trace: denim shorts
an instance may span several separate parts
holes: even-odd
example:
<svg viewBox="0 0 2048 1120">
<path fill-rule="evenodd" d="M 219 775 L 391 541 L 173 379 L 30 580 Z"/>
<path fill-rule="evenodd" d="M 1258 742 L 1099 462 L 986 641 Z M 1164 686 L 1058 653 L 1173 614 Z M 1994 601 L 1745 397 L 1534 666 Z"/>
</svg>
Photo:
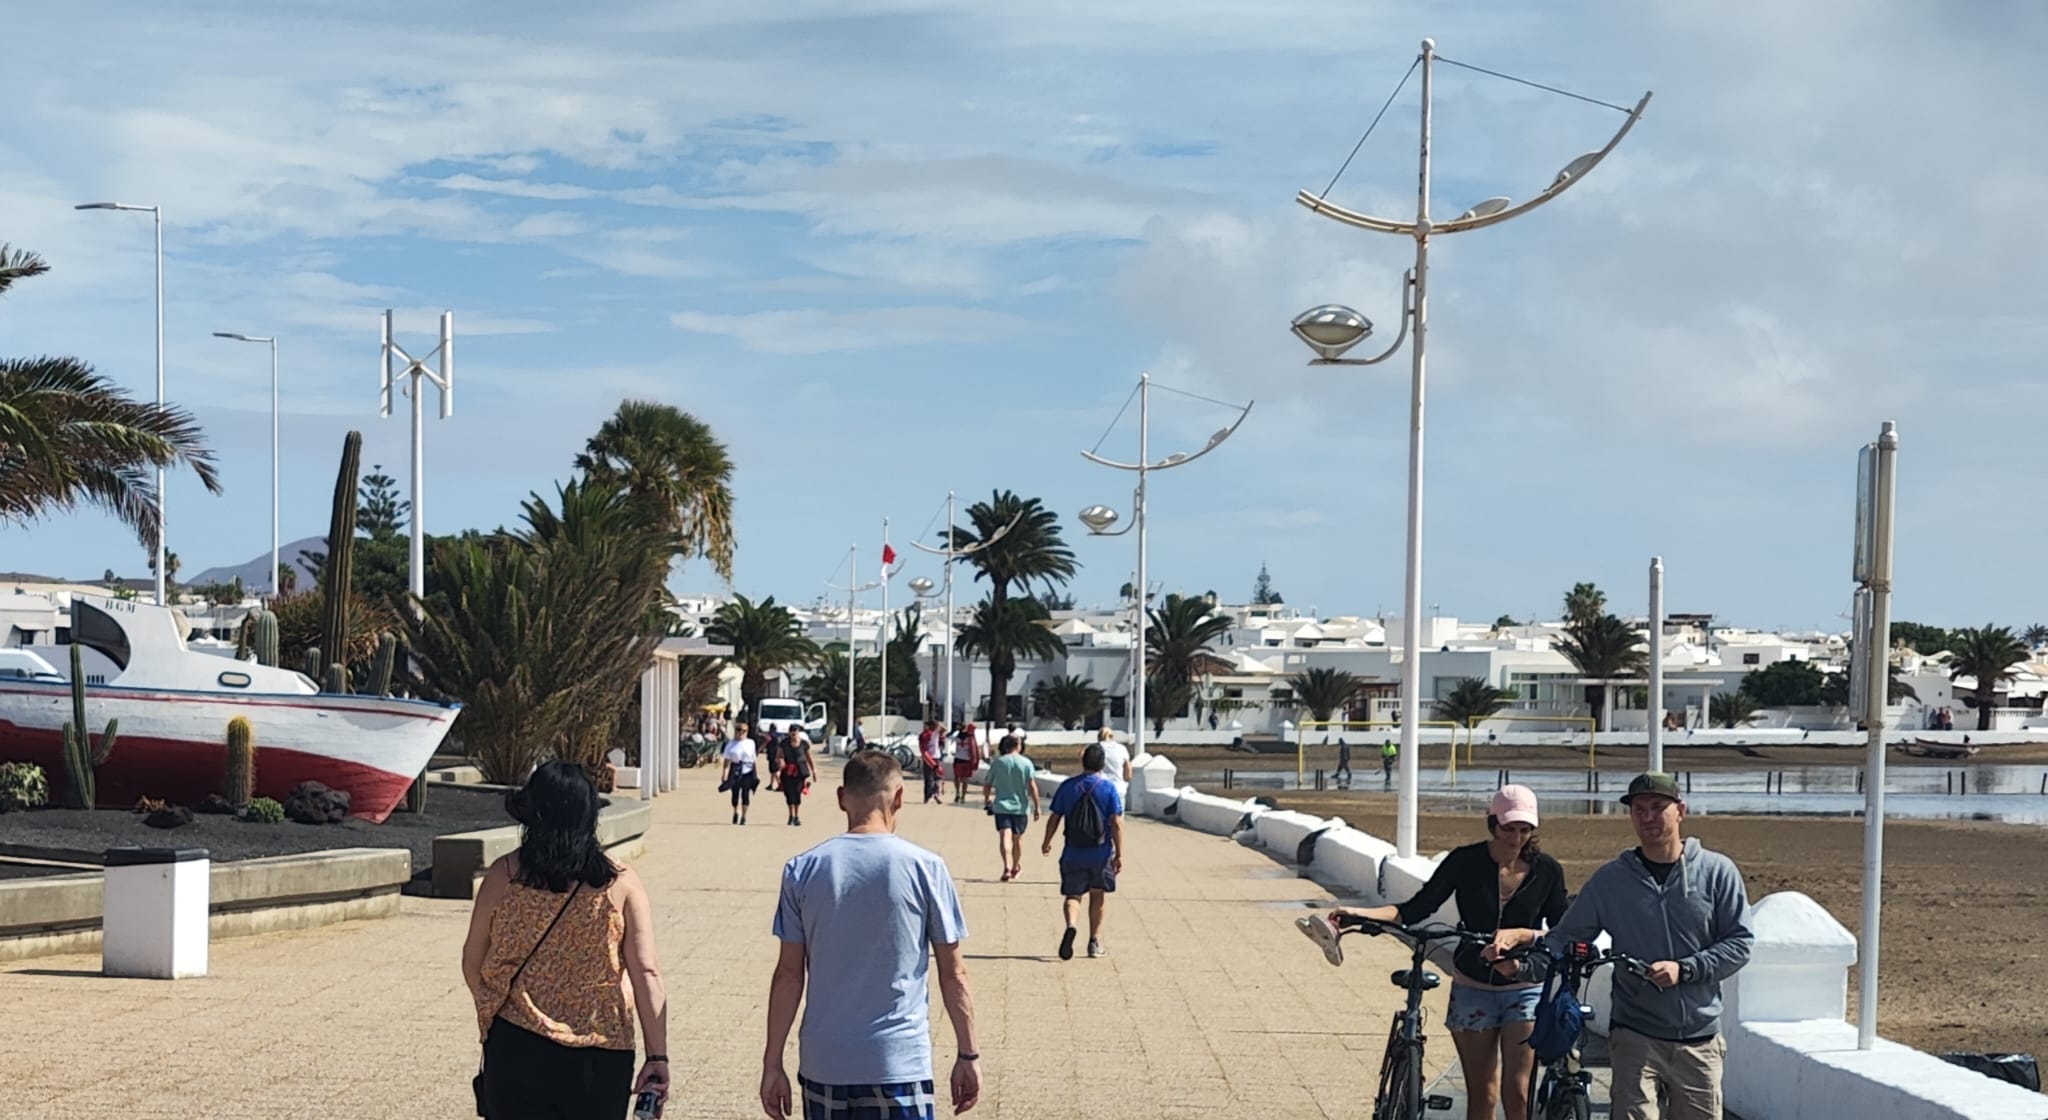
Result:
<svg viewBox="0 0 2048 1120">
<path fill-rule="evenodd" d="M 1448 1007 L 1443 1021 L 1446 1028 L 1455 1031 L 1496 1031 L 1507 1024 L 1533 1022 L 1541 991 L 1541 987 L 1491 989 L 1462 984 L 1452 984 Z"/>
<path fill-rule="evenodd" d="M 1022 814 L 1009 814 L 997 813 L 993 815 L 996 827 L 999 832 L 1009 832 L 1021 835 L 1028 830 L 1028 818 Z"/>
</svg>

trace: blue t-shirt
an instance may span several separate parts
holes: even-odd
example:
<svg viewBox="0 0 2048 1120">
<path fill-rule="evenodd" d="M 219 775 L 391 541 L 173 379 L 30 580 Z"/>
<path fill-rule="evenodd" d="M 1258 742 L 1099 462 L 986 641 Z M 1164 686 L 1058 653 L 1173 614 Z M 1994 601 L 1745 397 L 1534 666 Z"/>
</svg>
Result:
<svg viewBox="0 0 2048 1120">
<path fill-rule="evenodd" d="M 786 862 L 773 930 L 778 939 L 805 945 L 808 979 L 799 1043 L 800 1075 L 827 1085 L 867 1085 L 932 1079 L 928 977 L 932 945 L 959 942 L 967 932 L 953 881 L 941 857 L 890 833 L 844 834 L 828 840 Z"/>
<path fill-rule="evenodd" d="M 1053 796 L 1049 808 L 1049 813 L 1065 818 L 1083 795 L 1092 796 L 1099 807 L 1103 821 L 1104 843 L 1093 847 L 1077 847 L 1067 843 L 1063 848 L 1059 863 L 1077 866 L 1106 866 L 1115 851 L 1110 832 L 1110 819 L 1123 814 L 1122 802 L 1114 783 L 1103 775 L 1090 773 L 1069 778 L 1063 781 Z"/>
</svg>

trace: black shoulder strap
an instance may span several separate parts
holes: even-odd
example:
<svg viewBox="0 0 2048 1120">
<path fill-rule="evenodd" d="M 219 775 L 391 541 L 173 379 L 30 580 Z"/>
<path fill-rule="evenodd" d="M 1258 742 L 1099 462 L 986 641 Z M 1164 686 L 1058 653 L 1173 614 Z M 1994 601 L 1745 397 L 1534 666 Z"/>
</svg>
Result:
<svg viewBox="0 0 2048 1120">
<path fill-rule="evenodd" d="M 577 892 L 583 884 L 579 881 L 574 883 L 564 902 L 539 939 L 526 955 L 508 983 L 506 994 L 493 1014 L 493 1018 L 503 1011 L 511 996 L 524 969 L 561 919 Z"/>
</svg>

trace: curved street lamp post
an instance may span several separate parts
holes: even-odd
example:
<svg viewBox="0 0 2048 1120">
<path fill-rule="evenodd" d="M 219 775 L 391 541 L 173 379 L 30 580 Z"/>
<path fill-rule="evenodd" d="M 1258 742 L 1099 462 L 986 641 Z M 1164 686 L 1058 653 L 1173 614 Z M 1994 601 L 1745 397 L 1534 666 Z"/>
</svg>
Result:
<svg viewBox="0 0 2048 1120">
<path fill-rule="evenodd" d="M 1314 212 L 1357 228 L 1414 238 L 1416 262 L 1404 281 L 1401 332 L 1390 349 L 1370 359 L 1345 359 L 1344 354 L 1372 333 L 1372 324 L 1361 314 L 1343 305 L 1327 304 L 1298 315 L 1290 327 L 1317 355 L 1311 365 L 1370 365 L 1389 359 L 1411 332 L 1413 336 L 1410 411 L 1399 763 L 1400 775 L 1396 847 L 1399 855 L 1414 856 L 1417 847 L 1419 762 L 1417 749 L 1420 717 L 1422 494 L 1427 313 L 1428 253 L 1431 236 L 1484 228 L 1517 217 L 1555 198 L 1577 183 L 1612 151 L 1640 119 L 1652 95 L 1647 91 L 1632 109 L 1622 109 L 1627 119 L 1602 148 L 1575 158 L 1535 197 L 1516 205 L 1503 196 L 1486 199 L 1446 222 L 1433 222 L 1429 215 L 1432 79 L 1437 53 L 1432 39 L 1421 43 L 1420 165 L 1416 217 L 1411 221 L 1382 218 L 1338 206 L 1307 190 L 1298 192 L 1297 201 Z"/>
<path fill-rule="evenodd" d="M 155 345 L 156 358 L 155 399 L 157 411 L 161 414 L 164 408 L 163 281 L 162 213 L 160 206 L 104 202 L 76 204 L 73 210 L 95 210 L 149 212 L 153 218 L 155 237 Z M 155 470 L 155 495 L 157 519 L 154 596 L 157 606 L 168 606 L 166 583 L 166 470 L 160 463 Z"/>
<path fill-rule="evenodd" d="M 1016 528 L 1023 515 L 1021 511 L 1006 525 L 986 539 L 965 548 L 958 548 L 953 524 L 955 494 L 949 490 L 946 517 L 946 548 L 935 548 L 916 541 L 911 542 L 913 547 L 924 552 L 945 557 L 944 600 L 946 635 L 942 723 L 950 725 L 953 719 L 953 700 L 955 640 L 954 619 L 954 566 L 958 560 L 978 553 L 996 544 Z M 910 586 L 920 599 L 934 598 L 932 582 L 921 577 L 912 581 Z"/>
<path fill-rule="evenodd" d="M 255 336 L 233 332 L 213 332 L 216 338 L 255 343 L 267 343 L 270 349 L 271 369 L 271 561 L 267 583 L 270 598 L 274 601 L 280 593 L 279 518 L 279 413 L 278 352 L 277 339 L 273 336 Z"/>
<path fill-rule="evenodd" d="M 1183 466 L 1211 453 L 1231 436 L 1246 419 L 1255 402 L 1247 402 L 1228 426 L 1213 433 L 1202 448 L 1193 453 L 1174 452 L 1155 462 L 1149 458 L 1149 398 L 1151 387 L 1149 373 L 1141 374 L 1139 385 L 1139 457 L 1136 463 L 1113 461 L 1090 451 L 1081 452 L 1090 462 L 1138 474 L 1133 497 L 1133 526 L 1111 531 L 1120 515 L 1106 505 L 1092 505 L 1079 512 L 1079 518 L 1093 536 L 1119 536 L 1136 529 L 1137 543 L 1135 655 L 1130 716 L 1133 758 L 1145 755 L 1146 681 L 1145 677 L 1147 574 L 1147 475 L 1152 472 Z"/>
</svg>

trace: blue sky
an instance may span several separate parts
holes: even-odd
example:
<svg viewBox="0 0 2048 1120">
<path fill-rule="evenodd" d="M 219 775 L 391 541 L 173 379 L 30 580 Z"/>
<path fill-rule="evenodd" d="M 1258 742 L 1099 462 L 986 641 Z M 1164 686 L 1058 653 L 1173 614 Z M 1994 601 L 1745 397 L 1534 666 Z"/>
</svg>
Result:
<svg viewBox="0 0 2048 1120">
<path fill-rule="evenodd" d="M 1128 479 L 1083 462 L 1142 370 L 1187 392 L 1259 403 L 1235 440 L 1153 488 L 1152 576 L 1169 588 L 1245 596 L 1262 561 L 1289 602 L 1329 613 L 1396 612 L 1401 594 L 1407 371 L 1310 369 L 1285 323 L 1313 303 L 1347 301 L 1391 328 L 1411 244 L 1310 216 L 1291 196 L 1325 184 L 1428 34 L 1448 56 L 1625 103 L 1654 88 L 1649 116 L 1582 188 L 1514 223 L 1442 241 L 1433 256 L 1425 601 L 1464 618 L 1553 613 L 1570 583 L 1591 578 L 1636 611 L 1650 554 L 1666 557 L 1669 606 L 1757 626 L 1846 626 L 1853 450 L 1890 417 L 1903 431 L 1896 616 L 1953 624 L 2048 619 L 2027 558 L 2048 543 L 2037 506 L 2048 150 L 2025 140 L 2048 106 L 2037 62 L 2048 12 L 2033 4 L 1561 5 L 1222 3 L 663 3 L 321 6 L 215 2 L 25 7 L 8 18 L 13 57 L 68 60 L 15 73 L 0 130 L 0 239 L 44 253 L 57 269 L 0 303 L 0 352 L 76 354 L 147 396 L 152 378 L 148 215 L 72 212 L 102 197 L 166 208 L 168 395 L 198 413 L 223 461 L 226 495 L 173 479 L 171 541 L 189 573 L 268 548 L 267 364 L 261 348 L 211 339 L 216 329 L 282 337 L 285 539 L 320 533 L 342 433 L 362 429 L 366 458 L 405 480 L 405 421 L 376 417 L 377 316 L 396 307 L 402 342 L 426 350 L 440 308 L 457 315 L 457 409 L 427 432 L 430 531 L 510 523 L 524 494 L 549 488 L 602 417 L 626 395 L 668 400 L 712 424 L 736 460 L 739 591 L 811 600 L 858 540 L 870 568 L 885 515 L 902 541 L 932 522 L 948 490 L 1036 494 L 1070 520 L 1084 601 L 1108 602 L 1132 568 L 1131 540 L 1088 541 L 1071 515 L 1093 501 L 1128 507 Z M 1619 123 L 1611 112 L 1448 68 L 1438 73 L 1436 210 L 1449 214 L 1493 193 L 1525 197 Z M 0 570 L 145 574 L 141 547 L 104 516 L 83 513 L 0 530 Z M 1345 204 L 1396 214 L 1413 208 L 1413 83 L 1333 192 Z M 1197 443 L 1226 416 L 1212 405 L 1160 396 L 1154 450 Z M 693 564 L 675 586 L 716 591 L 715 576 Z M 1135 454 L 1128 416 L 1103 450 Z"/>
</svg>

